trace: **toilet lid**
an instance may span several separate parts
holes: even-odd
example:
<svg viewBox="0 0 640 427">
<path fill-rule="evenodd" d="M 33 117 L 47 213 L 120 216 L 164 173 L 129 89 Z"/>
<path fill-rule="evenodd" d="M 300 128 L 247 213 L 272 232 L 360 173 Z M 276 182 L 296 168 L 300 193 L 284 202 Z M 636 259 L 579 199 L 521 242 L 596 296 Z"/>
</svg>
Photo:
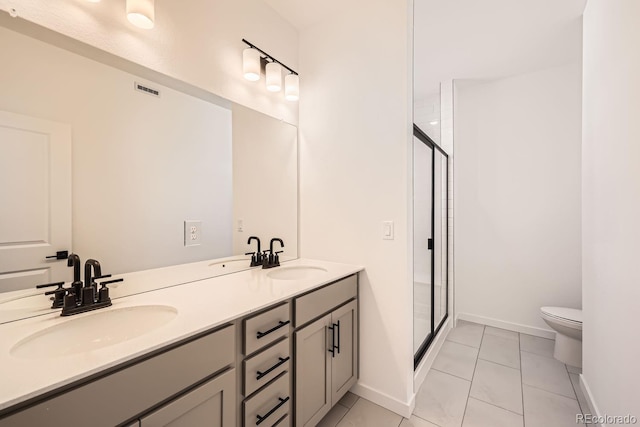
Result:
<svg viewBox="0 0 640 427">
<path fill-rule="evenodd" d="M 570 321 L 575 322 L 582 323 L 582 310 L 563 307 L 542 307 L 541 311 L 549 316 Z"/>
</svg>

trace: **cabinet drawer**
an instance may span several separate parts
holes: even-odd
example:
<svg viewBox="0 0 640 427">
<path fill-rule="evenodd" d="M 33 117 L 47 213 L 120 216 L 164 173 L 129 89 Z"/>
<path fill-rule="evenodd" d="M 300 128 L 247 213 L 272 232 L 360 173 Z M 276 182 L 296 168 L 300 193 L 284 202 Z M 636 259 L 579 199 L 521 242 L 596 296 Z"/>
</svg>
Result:
<svg viewBox="0 0 640 427">
<path fill-rule="evenodd" d="M 248 355 L 288 334 L 290 329 L 290 310 L 289 303 L 287 303 L 245 320 L 244 323 L 244 354 Z"/>
<path fill-rule="evenodd" d="M 291 360 L 290 357 L 290 341 L 287 337 L 286 339 L 259 353 L 244 362 L 244 376 L 245 380 L 244 387 L 244 395 L 248 396 L 285 371 L 290 371 Z"/>
<path fill-rule="evenodd" d="M 295 299 L 295 326 L 298 327 L 326 313 L 341 304 L 357 296 L 357 275 L 352 275 L 335 283 L 322 288 Z"/>
<path fill-rule="evenodd" d="M 274 426 L 284 416 L 290 413 L 291 402 L 290 381 L 289 373 L 287 372 L 267 387 L 252 397 L 244 401 L 244 427 L 251 427 L 256 426 L 267 427 Z"/>
</svg>

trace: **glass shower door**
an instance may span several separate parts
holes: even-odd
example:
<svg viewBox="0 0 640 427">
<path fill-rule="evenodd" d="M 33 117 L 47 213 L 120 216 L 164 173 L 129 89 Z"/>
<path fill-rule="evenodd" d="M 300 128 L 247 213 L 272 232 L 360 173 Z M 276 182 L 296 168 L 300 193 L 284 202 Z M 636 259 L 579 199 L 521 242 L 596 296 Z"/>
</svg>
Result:
<svg viewBox="0 0 640 427">
<path fill-rule="evenodd" d="M 414 206 L 413 210 L 414 224 L 414 275 L 413 280 L 414 294 L 413 307 L 414 311 L 413 340 L 414 355 L 418 353 L 421 347 L 431 335 L 432 329 L 432 287 L 433 265 L 431 245 L 433 241 L 432 237 L 433 201 L 433 169 L 434 149 L 414 136 L 413 140 L 414 160 L 413 168 L 414 172 Z"/>
<path fill-rule="evenodd" d="M 413 291 L 414 299 L 413 334 L 414 368 L 417 367 L 433 339 L 446 319 L 448 312 L 448 159 L 446 153 L 428 136 L 414 125 L 413 152 L 413 194 L 414 198 L 413 209 L 413 257 Z"/>
</svg>

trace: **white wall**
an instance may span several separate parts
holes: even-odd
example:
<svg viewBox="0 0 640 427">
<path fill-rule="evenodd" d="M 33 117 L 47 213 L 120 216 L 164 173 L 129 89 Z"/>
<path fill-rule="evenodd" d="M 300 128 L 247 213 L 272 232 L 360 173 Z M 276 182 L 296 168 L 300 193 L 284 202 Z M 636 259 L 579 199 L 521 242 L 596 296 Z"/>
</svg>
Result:
<svg viewBox="0 0 640 427">
<path fill-rule="evenodd" d="M 9 30 L 0 26 L 0 52 L 3 57 L 13 59 L 0 66 L 0 109 L 70 124 L 72 129 L 73 225 L 73 250 L 84 258 L 100 259 L 106 273 L 120 273 L 232 255 L 232 115 L 230 110 L 153 83 L 142 81 L 161 91 L 159 99 L 133 90 L 138 77 Z M 183 220 L 203 220 L 201 246 L 184 247 Z"/>
<path fill-rule="evenodd" d="M 232 108 L 233 120 L 233 254 L 240 254 L 256 251 L 256 243 L 246 244 L 249 236 L 256 236 L 260 239 L 262 251 L 269 249 L 270 238 L 281 238 L 285 246 L 281 249 L 277 243 L 274 250 L 282 250 L 281 259 L 298 256 L 298 171 L 297 128 L 292 125 L 238 105 L 234 104 Z M 243 227 L 238 227 L 241 220 Z"/>
<path fill-rule="evenodd" d="M 455 254 L 456 310 L 459 315 L 465 314 L 524 326 L 523 331 L 543 334 L 549 329 L 539 316 L 540 306 L 561 306 L 581 308 L 581 215 L 580 211 L 581 69 L 579 63 L 564 66 L 489 82 L 456 82 L 455 128 Z"/>
<path fill-rule="evenodd" d="M 583 153 L 583 202 L 583 246 L 583 379 L 588 385 L 595 405 L 601 414 L 616 415 L 630 414 L 640 418 L 640 402 L 637 391 L 640 378 L 640 347 L 636 317 L 640 298 L 640 276 L 638 243 L 640 239 L 640 97 L 640 51 L 637 46 L 640 35 L 640 3 L 635 0 L 589 0 L 584 16 Z"/>
<path fill-rule="evenodd" d="M 409 213 L 411 119 L 410 8 L 407 3 L 372 0 L 364 5 L 360 2 L 345 2 L 340 12 L 300 32 L 301 95 L 300 106 L 300 167 L 301 255 L 307 257 L 364 265 L 366 269 L 360 280 L 360 379 L 354 391 L 394 410 L 407 414 L 412 396 L 412 287 L 409 271 L 410 262 Z M 385 219 L 395 221 L 395 240 L 382 240 L 382 223 Z"/>
<path fill-rule="evenodd" d="M 230 100 L 297 125 L 298 103 L 285 101 L 282 93 L 273 94 L 265 90 L 264 80 L 252 83 L 242 77 L 242 51 L 246 45 L 241 41 L 244 37 L 297 71 L 298 62 L 298 31 L 261 0 L 215 0 L 161 1 L 156 3 L 155 29 L 143 30 L 131 25 L 126 18 L 124 1 L 105 1 L 94 3 L 86 1 L 50 0 L 0 0 L 0 10 L 16 9 L 20 17 L 134 62 L 209 91 Z"/>
</svg>

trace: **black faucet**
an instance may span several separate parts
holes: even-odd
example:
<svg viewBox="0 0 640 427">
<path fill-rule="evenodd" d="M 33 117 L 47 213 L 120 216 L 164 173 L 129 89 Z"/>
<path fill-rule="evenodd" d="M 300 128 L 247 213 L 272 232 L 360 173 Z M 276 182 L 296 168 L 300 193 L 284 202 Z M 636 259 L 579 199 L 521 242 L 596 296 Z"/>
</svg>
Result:
<svg viewBox="0 0 640 427">
<path fill-rule="evenodd" d="M 263 261 L 263 255 L 261 251 L 261 245 L 260 240 L 259 238 L 255 236 L 251 236 L 246 243 L 250 245 L 252 240 L 256 240 L 257 242 L 257 251 L 255 252 L 249 252 L 244 254 L 247 255 L 252 255 L 251 259 L 251 263 L 250 266 L 252 267 L 262 265 Z"/>
<path fill-rule="evenodd" d="M 112 305 L 109 295 L 109 290 L 106 285 L 118 282 L 125 280 L 121 278 L 100 283 L 101 287 L 100 290 L 94 280 L 108 278 L 112 275 L 102 275 L 100 263 L 96 260 L 90 259 L 86 261 L 85 265 L 84 288 L 82 280 L 80 280 L 80 260 L 79 256 L 75 254 L 68 255 L 68 266 L 74 268 L 74 281 L 69 288 L 63 288 L 64 282 L 58 282 L 49 284 L 39 285 L 36 288 L 43 288 L 57 286 L 55 290 L 45 292 L 45 295 L 54 295 L 52 308 L 62 308 L 61 316 L 67 316 L 106 307 Z M 94 276 L 91 275 L 93 269 Z"/>
<path fill-rule="evenodd" d="M 279 242 L 282 249 L 284 246 L 283 240 L 279 238 L 273 238 L 270 242 L 269 254 L 267 257 L 265 250 L 265 256 L 263 262 L 263 269 L 266 269 L 280 266 L 279 259 L 279 254 L 284 251 L 278 251 L 274 252 L 274 247 L 273 249 L 274 242 Z"/>
<path fill-rule="evenodd" d="M 101 269 L 101 265 L 96 259 L 90 259 L 85 262 L 84 273 L 84 287 L 86 288 L 94 285 L 93 279 L 102 277 Z M 92 266 L 94 271 L 95 276 L 92 276 L 91 274 Z"/>
</svg>

